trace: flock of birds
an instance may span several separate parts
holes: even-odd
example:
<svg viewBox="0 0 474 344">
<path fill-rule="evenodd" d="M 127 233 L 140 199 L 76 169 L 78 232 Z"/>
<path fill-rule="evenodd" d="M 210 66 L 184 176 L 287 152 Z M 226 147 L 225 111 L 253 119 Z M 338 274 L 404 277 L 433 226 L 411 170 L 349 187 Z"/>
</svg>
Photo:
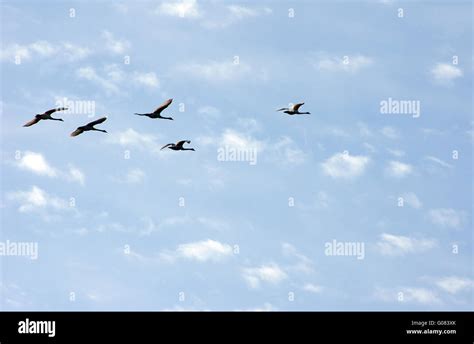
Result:
<svg viewBox="0 0 474 344">
<path fill-rule="evenodd" d="M 34 125 L 43 120 L 47 120 L 64 121 L 60 118 L 54 118 L 51 116 L 54 112 L 69 110 L 65 107 L 61 107 L 46 111 L 42 114 L 36 114 L 32 120 L 23 125 L 25 127 L 29 127 Z M 105 133 L 108 131 L 95 128 L 95 125 L 101 124 L 107 120 L 107 117 L 103 117 L 79 127 L 70 134 L 71 138 L 77 136 L 87 131 L 99 131 Z M 162 119 L 173 120 L 173 117 L 165 117 L 160 114 L 172 103 L 173 99 L 168 99 L 154 111 L 150 113 L 135 113 L 135 115 L 148 117 L 152 119 Z M 299 109 L 305 103 L 298 103 L 288 107 L 284 107 L 277 110 L 278 111 L 282 111 L 289 115 L 297 115 L 310 114 L 310 112 L 300 112 Z M 183 144 L 190 144 L 191 140 L 182 140 L 175 143 L 169 143 L 163 146 L 161 150 L 166 148 L 177 151 L 179 150 L 183 151 L 188 150 L 196 150 L 193 148 L 184 148 Z"/>
</svg>

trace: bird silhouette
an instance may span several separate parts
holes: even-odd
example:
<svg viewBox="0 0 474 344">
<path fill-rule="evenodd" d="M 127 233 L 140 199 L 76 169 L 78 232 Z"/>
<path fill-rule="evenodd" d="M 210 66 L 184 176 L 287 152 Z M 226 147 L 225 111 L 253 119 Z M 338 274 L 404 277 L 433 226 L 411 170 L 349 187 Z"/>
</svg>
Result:
<svg viewBox="0 0 474 344">
<path fill-rule="evenodd" d="M 164 119 L 173 120 L 173 118 L 171 117 L 165 117 L 161 116 L 162 111 L 163 111 L 172 103 L 173 99 L 168 99 L 159 106 L 154 112 L 150 113 L 145 113 L 141 114 L 139 113 L 135 113 L 135 115 L 144 116 L 146 116 L 150 118 L 155 119 L 159 118 L 160 119 Z"/>
<path fill-rule="evenodd" d="M 107 119 L 107 117 L 103 117 L 99 119 L 98 119 L 83 126 L 78 127 L 75 131 L 70 134 L 71 137 L 74 137 L 79 135 L 86 131 L 98 131 L 106 133 L 108 132 L 105 130 L 97 129 L 93 127 L 96 125 L 102 123 Z"/>
<path fill-rule="evenodd" d="M 179 150 L 188 150 L 195 151 L 195 149 L 193 148 L 183 148 L 183 146 L 185 143 L 190 144 L 191 141 L 189 140 L 181 140 L 183 141 L 178 141 L 176 144 L 172 143 L 167 144 L 160 149 L 162 150 L 168 148 L 172 150 L 178 151 Z"/>
<path fill-rule="evenodd" d="M 63 121 L 63 119 L 50 117 L 52 116 L 50 115 L 57 111 L 61 111 L 66 110 L 69 108 L 61 107 L 63 108 L 58 108 L 52 109 L 47 111 L 42 114 L 37 114 L 36 113 L 35 118 L 23 125 L 23 127 L 29 127 L 37 123 L 41 120 L 50 120 Z"/>
<path fill-rule="evenodd" d="M 289 115 L 297 115 L 306 114 L 310 114 L 310 112 L 299 112 L 299 108 L 305 103 L 298 103 L 291 106 L 292 107 L 282 108 L 278 109 L 277 111 L 283 111 L 283 112 L 288 114 Z"/>
</svg>

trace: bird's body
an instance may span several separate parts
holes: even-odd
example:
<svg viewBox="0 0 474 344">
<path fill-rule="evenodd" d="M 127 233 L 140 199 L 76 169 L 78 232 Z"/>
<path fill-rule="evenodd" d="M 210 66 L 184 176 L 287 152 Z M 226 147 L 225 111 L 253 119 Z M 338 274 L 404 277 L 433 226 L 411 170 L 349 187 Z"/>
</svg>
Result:
<svg viewBox="0 0 474 344">
<path fill-rule="evenodd" d="M 292 107 L 282 108 L 278 109 L 277 111 L 282 111 L 287 114 L 290 115 L 295 115 L 310 114 L 310 112 L 300 112 L 299 109 L 305 103 L 298 103 L 291 106 Z"/>
<path fill-rule="evenodd" d="M 185 143 L 190 144 L 191 141 L 189 140 L 181 140 L 183 141 L 178 141 L 176 144 L 172 143 L 170 143 L 162 147 L 161 150 L 168 148 L 172 150 L 178 151 L 179 150 L 188 150 L 195 151 L 195 149 L 193 148 L 183 148 L 183 146 Z"/>
<path fill-rule="evenodd" d="M 79 135 L 86 131 L 98 131 L 102 132 L 107 133 L 107 131 L 99 129 L 94 128 L 95 125 L 102 123 L 107 119 L 107 117 L 103 117 L 99 119 L 89 123 L 83 126 L 78 127 L 75 131 L 70 134 L 70 136 L 74 137 Z"/>
<path fill-rule="evenodd" d="M 173 118 L 171 117 L 167 117 L 161 116 L 162 111 L 163 111 L 172 103 L 173 99 L 168 99 L 155 110 L 154 112 L 150 113 L 145 113 L 141 114 L 139 113 L 135 113 L 135 115 L 144 116 L 154 119 L 164 119 L 173 120 Z"/>
<path fill-rule="evenodd" d="M 67 110 L 69 108 L 61 107 L 63 108 L 58 108 L 52 109 L 47 111 L 42 114 L 37 114 L 36 113 L 35 118 L 23 125 L 25 127 L 29 127 L 37 123 L 42 120 L 48 120 L 63 121 L 63 119 L 58 118 L 54 118 L 50 115 L 54 113 L 54 112 L 59 111 Z"/>
</svg>

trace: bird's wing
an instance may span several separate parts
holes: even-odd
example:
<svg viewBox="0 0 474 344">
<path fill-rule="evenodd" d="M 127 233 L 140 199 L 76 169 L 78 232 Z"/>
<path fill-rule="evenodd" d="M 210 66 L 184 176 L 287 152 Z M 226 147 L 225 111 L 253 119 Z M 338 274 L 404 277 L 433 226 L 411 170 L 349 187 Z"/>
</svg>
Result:
<svg viewBox="0 0 474 344">
<path fill-rule="evenodd" d="M 93 126 L 104 122 L 107 118 L 108 117 L 103 117 L 87 124 L 87 126 Z"/>
<path fill-rule="evenodd" d="M 176 144 L 177 147 L 182 148 L 184 144 L 184 143 L 188 143 L 188 144 L 192 141 L 188 140 L 181 140 L 183 141 L 178 141 Z"/>
<path fill-rule="evenodd" d="M 303 103 L 296 103 L 298 104 L 294 104 L 292 108 L 293 111 L 298 111 L 299 108 L 303 105 L 305 104 Z"/>
<path fill-rule="evenodd" d="M 153 113 L 160 113 L 165 109 L 172 103 L 173 99 L 169 99 L 167 100 L 160 105 Z"/>
<path fill-rule="evenodd" d="M 159 150 L 162 150 L 166 148 L 175 145 L 172 143 L 170 143 L 165 145 Z"/>
<path fill-rule="evenodd" d="M 40 120 L 40 118 L 34 118 L 34 119 L 30 121 L 23 125 L 23 127 L 28 127 L 33 125 L 39 122 Z"/>
<path fill-rule="evenodd" d="M 63 107 L 59 108 L 51 109 L 45 112 L 44 114 L 49 115 L 53 114 L 54 112 L 59 111 L 67 110 L 69 108 Z"/>
<path fill-rule="evenodd" d="M 84 131 L 82 129 L 78 128 L 77 129 L 69 135 L 72 137 L 74 137 L 79 135 L 83 133 Z"/>
<path fill-rule="evenodd" d="M 288 110 L 288 108 L 281 108 L 279 109 L 275 110 L 278 111 Z"/>
</svg>

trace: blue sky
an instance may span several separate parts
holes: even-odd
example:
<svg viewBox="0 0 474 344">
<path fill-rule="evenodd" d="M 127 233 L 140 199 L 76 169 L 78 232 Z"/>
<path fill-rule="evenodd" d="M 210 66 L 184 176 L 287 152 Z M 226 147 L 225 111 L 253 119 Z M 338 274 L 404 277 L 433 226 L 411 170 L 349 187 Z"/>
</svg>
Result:
<svg viewBox="0 0 474 344">
<path fill-rule="evenodd" d="M 473 129 L 472 106 L 472 4 L 468 2 L 437 1 L 427 2 L 371 1 L 359 2 L 299 1 L 251 2 L 168 0 L 161 2 L 65 2 L 1 1 L 1 120 L 2 184 L 0 243 L 37 243 L 37 256 L 2 254 L 0 309 L 9 310 L 467 310 L 473 307 L 472 232 L 472 162 Z M 55 115 L 65 122 L 43 121 L 29 128 L 21 127 L 36 114 L 63 104 L 66 97 L 76 109 Z M 174 117 L 174 122 L 134 116 L 133 112 L 150 112 L 169 97 L 175 100 L 163 114 Z M 109 119 L 99 126 L 109 133 L 88 132 L 72 139 L 69 134 L 77 127 L 105 115 Z M 161 145 L 189 138 L 196 152 L 159 151 Z M 310 111 L 312 115 L 290 116 L 274 110 L 298 102 L 306 102 L 300 111 Z M 383 113 L 380 103 L 391 99 L 394 104 L 412 104 L 401 113 Z M 242 153 L 240 161 L 224 161 L 217 156 L 220 149 Z M 94 112 L 79 109 L 85 104 L 94 104 Z M 339 255 L 331 255 L 327 249 L 342 247 Z M 251 152 L 257 159 L 253 165 L 245 154 Z"/>
</svg>

